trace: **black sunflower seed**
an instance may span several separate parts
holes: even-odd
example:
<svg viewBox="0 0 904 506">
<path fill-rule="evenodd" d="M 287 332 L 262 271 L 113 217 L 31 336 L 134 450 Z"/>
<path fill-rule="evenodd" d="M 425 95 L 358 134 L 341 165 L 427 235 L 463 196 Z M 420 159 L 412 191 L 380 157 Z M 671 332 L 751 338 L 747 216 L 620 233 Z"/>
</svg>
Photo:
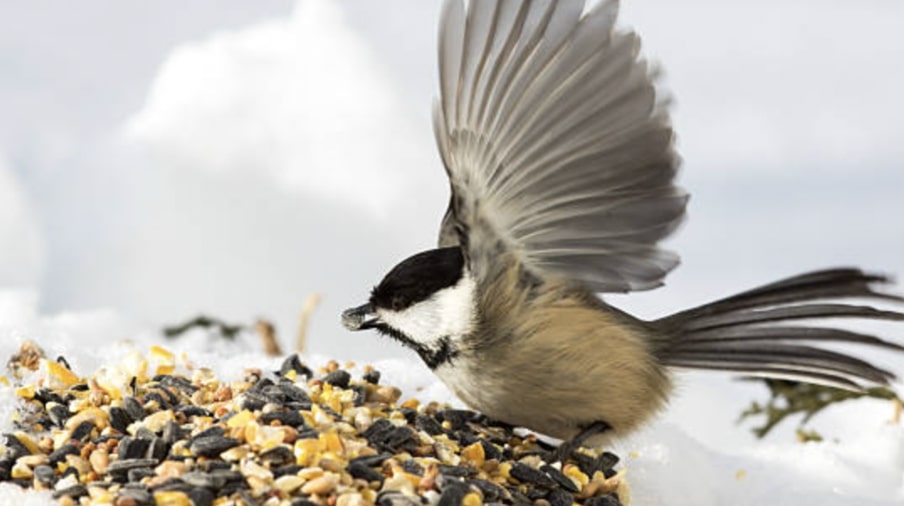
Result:
<svg viewBox="0 0 904 506">
<path fill-rule="evenodd" d="M 124 408 L 113 406 L 109 409 L 110 423 L 113 429 L 114 429 L 121 433 L 126 433 L 128 427 L 131 422 L 131 420 Z"/>
<path fill-rule="evenodd" d="M 393 454 L 389 453 L 382 453 L 376 455 L 364 456 L 353 458 L 350 462 L 350 464 L 360 464 L 367 467 L 374 467 L 382 465 L 386 460 L 393 457 Z"/>
<path fill-rule="evenodd" d="M 326 375 L 323 379 L 324 382 L 332 385 L 336 387 L 344 389 L 348 387 L 351 379 L 349 372 L 342 369 L 338 369 Z"/>
<path fill-rule="evenodd" d="M 611 493 L 601 496 L 593 497 L 585 501 L 584 506 L 623 506 L 616 494 Z"/>
<path fill-rule="evenodd" d="M 269 425 L 274 421 L 279 421 L 280 424 L 285 426 L 294 427 L 304 426 L 305 422 L 300 412 L 295 410 L 288 410 L 284 411 L 273 411 L 264 413 L 260 416 L 260 420 L 264 423 Z"/>
<path fill-rule="evenodd" d="M 47 414 L 53 424 L 59 427 L 63 427 L 66 421 L 71 417 L 71 413 L 65 405 L 61 404 L 54 404 L 47 410 Z"/>
<path fill-rule="evenodd" d="M 211 506 L 216 498 L 215 494 L 212 491 L 205 488 L 197 488 L 188 493 L 189 498 L 193 506 Z"/>
<path fill-rule="evenodd" d="M 174 387 L 180 391 L 190 395 L 198 390 L 198 387 L 194 386 L 189 379 L 181 376 L 169 375 L 159 375 L 154 377 L 154 381 L 158 382 L 163 385 Z"/>
<path fill-rule="evenodd" d="M 550 504 L 550 506 L 571 506 L 574 502 L 574 496 L 570 493 L 562 489 L 554 489 L 547 495 L 546 499 Z"/>
<path fill-rule="evenodd" d="M 182 492 L 186 494 L 195 488 L 195 487 L 185 482 L 180 478 L 176 477 L 172 477 L 151 488 L 155 492 Z"/>
<path fill-rule="evenodd" d="M 499 449 L 496 445 L 485 439 L 481 438 L 479 441 L 483 448 L 486 460 L 487 459 L 503 460 L 504 456 L 503 451 Z"/>
<path fill-rule="evenodd" d="M 162 438 L 158 437 L 154 437 L 150 442 L 146 455 L 148 458 L 152 458 L 161 461 L 166 458 L 169 451 L 169 444 Z"/>
<path fill-rule="evenodd" d="M 607 478 L 614 476 L 616 473 L 613 468 L 619 461 L 619 457 L 610 452 L 603 452 L 596 460 L 596 469 L 602 471 Z"/>
<path fill-rule="evenodd" d="M 440 474 L 447 477 L 460 478 L 464 478 L 476 475 L 477 471 L 474 469 L 467 467 L 462 467 L 451 465 L 446 465 L 442 464 L 437 467 Z"/>
<path fill-rule="evenodd" d="M 126 474 L 127 480 L 133 483 L 139 482 L 143 479 L 147 477 L 152 477 L 157 475 L 150 467 L 142 467 L 140 468 L 129 469 Z"/>
<path fill-rule="evenodd" d="M 190 451 L 196 456 L 213 457 L 217 457 L 223 452 L 227 450 L 240 445 L 241 443 L 238 439 L 226 437 L 209 436 L 207 437 L 194 438 L 189 447 Z"/>
<path fill-rule="evenodd" d="M 178 388 L 167 387 L 167 385 L 163 384 L 159 388 L 155 390 L 157 392 L 165 398 L 169 406 L 177 406 L 180 402 L 180 398 L 174 391 L 178 391 Z"/>
<path fill-rule="evenodd" d="M 142 426 L 138 428 L 138 429 L 135 433 L 135 439 L 144 439 L 149 441 L 156 437 L 156 433 L 151 430 L 147 427 Z"/>
<path fill-rule="evenodd" d="M 293 475 L 297 473 L 304 468 L 296 464 L 290 464 L 279 467 L 273 471 L 274 478 L 286 475 Z"/>
<path fill-rule="evenodd" d="M 198 416 L 203 417 L 213 417 L 213 413 L 209 410 L 200 406 L 188 405 L 183 405 L 175 408 L 177 412 L 184 414 L 185 416 L 189 418 Z"/>
<path fill-rule="evenodd" d="M 55 472 L 53 468 L 48 465 L 40 465 L 35 467 L 33 471 L 35 479 L 40 483 L 47 485 L 52 485 L 55 481 Z"/>
<path fill-rule="evenodd" d="M 268 467 L 278 467 L 289 463 L 295 460 L 295 456 L 293 450 L 287 445 L 279 445 L 262 452 L 259 456 L 262 463 L 268 464 Z"/>
<path fill-rule="evenodd" d="M 111 462 L 107 468 L 107 472 L 112 475 L 125 475 L 131 470 L 141 468 L 148 468 L 158 465 L 157 461 L 153 459 L 141 458 L 128 458 Z"/>
<path fill-rule="evenodd" d="M 440 423 L 432 415 L 422 414 L 417 416 L 415 423 L 415 427 L 419 430 L 424 432 L 432 436 L 443 433 L 444 431 Z"/>
<path fill-rule="evenodd" d="M 524 492 L 526 496 L 530 499 L 535 502 L 540 499 L 545 500 L 549 494 L 550 490 L 544 488 L 536 487 L 529 487 Z"/>
<path fill-rule="evenodd" d="M 152 391 L 145 394 L 144 399 L 144 404 L 146 405 L 153 401 L 156 402 L 160 409 L 168 409 L 172 406 L 165 397 L 160 393 L 156 391 Z"/>
<path fill-rule="evenodd" d="M 146 415 L 145 409 L 139 401 L 133 397 L 124 397 L 122 403 L 122 407 L 133 421 L 141 421 Z"/>
<path fill-rule="evenodd" d="M 306 378 L 310 378 L 314 376 L 311 370 L 301 362 L 297 354 L 292 354 L 284 360 L 280 368 L 280 373 L 283 377 L 290 371 L 294 370 L 297 374 Z"/>
<path fill-rule="evenodd" d="M 198 462 L 197 461 L 196 466 L 199 470 L 212 473 L 216 471 L 218 472 L 231 471 L 232 464 L 228 462 L 216 460 L 206 460 L 208 461 Z"/>
<path fill-rule="evenodd" d="M 299 411 L 310 411 L 313 404 L 309 401 L 289 401 L 284 404 L 283 407 L 290 410 Z"/>
<path fill-rule="evenodd" d="M 315 439 L 319 437 L 319 432 L 315 429 L 311 427 L 307 427 L 305 426 L 298 431 L 297 438 L 300 439 Z"/>
<path fill-rule="evenodd" d="M 220 478 L 224 479 L 227 483 L 240 482 L 244 483 L 245 479 L 241 472 L 233 470 L 230 468 L 221 468 L 219 469 L 214 469 L 210 471 L 211 475 Z"/>
<path fill-rule="evenodd" d="M 228 497 L 237 492 L 238 491 L 249 488 L 249 486 L 243 479 L 240 481 L 232 481 L 228 482 L 222 487 L 216 491 L 219 498 L 220 497 Z"/>
<path fill-rule="evenodd" d="M 377 481 L 381 482 L 386 478 L 383 474 L 360 462 L 351 461 L 347 466 L 347 470 L 351 476 L 358 479 L 362 479 L 368 482 L 372 482 Z"/>
<path fill-rule="evenodd" d="M 51 496 L 55 499 L 60 499 L 67 496 L 73 499 L 77 499 L 88 495 L 87 489 L 84 485 L 78 484 L 59 490 L 55 490 Z"/>
<path fill-rule="evenodd" d="M 6 433 L 2 435 L 2 439 L 5 440 L 5 445 L 6 449 L 3 456 L 13 461 L 23 456 L 30 455 L 31 451 L 13 434 Z"/>
<path fill-rule="evenodd" d="M 464 483 L 457 481 L 449 481 L 443 484 L 441 495 L 437 506 L 457 506 L 461 505 L 465 496 L 469 491 L 468 487 Z"/>
<path fill-rule="evenodd" d="M 508 499 L 508 495 L 506 490 L 498 485 L 487 480 L 475 478 L 467 480 L 466 483 L 471 486 L 478 489 L 484 497 L 484 502 L 494 502 Z"/>
<path fill-rule="evenodd" d="M 403 451 L 413 452 L 417 446 L 418 440 L 414 432 L 408 426 L 396 426 L 386 419 L 377 419 L 363 434 L 370 444 L 381 451 L 389 451 L 395 453 Z"/>
<path fill-rule="evenodd" d="M 404 407 L 397 410 L 403 415 L 406 420 L 407 424 L 414 424 L 417 416 L 417 411 L 411 408 Z"/>
<path fill-rule="evenodd" d="M 353 385 L 349 388 L 354 392 L 353 402 L 354 406 L 359 407 L 365 404 L 367 396 L 367 388 L 363 385 Z"/>
<path fill-rule="evenodd" d="M 447 422 L 452 430 L 459 431 L 465 428 L 469 417 L 470 412 L 463 410 L 447 409 L 437 413 L 437 418 L 443 422 Z"/>
<path fill-rule="evenodd" d="M 78 447 L 73 444 L 69 443 L 61 446 L 56 450 L 49 455 L 50 463 L 54 466 L 58 465 L 57 464 L 66 460 L 66 455 L 79 455 L 80 451 Z"/>
<path fill-rule="evenodd" d="M 392 491 L 382 492 L 378 495 L 376 504 L 379 506 L 421 506 L 421 502 L 419 498 L 406 495 L 400 492 Z"/>
<path fill-rule="evenodd" d="M 194 435 L 191 439 L 193 440 L 197 438 L 208 437 L 225 437 L 225 430 L 222 426 L 214 425 Z"/>
<path fill-rule="evenodd" d="M 283 380 L 278 383 L 278 387 L 287 398 L 293 401 L 311 404 L 310 403 L 311 401 L 309 396 L 304 390 L 288 380 Z"/>
<path fill-rule="evenodd" d="M 121 438 L 118 446 L 117 451 L 120 460 L 131 459 L 140 459 L 144 457 L 150 444 L 148 439 L 135 438 L 128 436 Z"/>
<path fill-rule="evenodd" d="M 282 387 L 275 385 L 270 385 L 263 388 L 260 393 L 271 403 L 279 404 L 283 404 L 289 400 Z"/>
<path fill-rule="evenodd" d="M 164 441 L 170 445 L 181 439 L 185 436 L 185 431 L 181 428 L 179 424 L 173 421 L 168 421 L 164 426 L 161 436 Z"/>
<path fill-rule="evenodd" d="M 547 474 L 551 478 L 561 487 L 569 492 L 576 493 L 580 491 L 573 481 L 564 474 L 559 469 L 547 464 L 540 467 L 540 470 Z"/>
<path fill-rule="evenodd" d="M 368 383 L 376 385 L 380 383 L 381 373 L 377 370 L 373 369 L 368 371 L 363 374 L 363 379 Z"/>
<path fill-rule="evenodd" d="M 35 399 L 39 400 L 43 404 L 47 404 L 51 402 L 62 404 L 65 402 L 61 396 L 57 393 L 50 390 L 46 388 L 38 388 L 35 393 Z"/>
<path fill-rule="evenodd" d="M 270 400 L 262 394 L 249 391 L 242 395 L 240 405 L 241 409 L 252 411 L 260 411 Z"/>
<path fill-rule="evenodd" d="M 264 389 L 265 389 L 274 385 L 274 382 L 270 379 L 266 377 L 258 377 L 256 381 L 248 391 L 250 392 L 263 393 Z"/>
<path fill-rule="evenodd" d="M 510 476 L 525 484 L 531 484 L 546 488 L 552 488 L 556 486 L 556 482 L 543 472 L 521 462 L 515 462 L 510 471 Z"/>
</svg>

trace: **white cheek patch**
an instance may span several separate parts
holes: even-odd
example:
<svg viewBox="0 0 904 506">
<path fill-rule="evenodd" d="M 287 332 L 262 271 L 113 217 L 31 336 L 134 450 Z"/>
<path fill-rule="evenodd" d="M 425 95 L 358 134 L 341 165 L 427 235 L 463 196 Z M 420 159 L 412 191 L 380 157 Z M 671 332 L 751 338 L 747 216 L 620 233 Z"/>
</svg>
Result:
<svg viewBox="0 0 904 506">
<path fill-rule="evenodd" d="M 428 345 L 445 336 L 454 340 L 471 332 L 475 318 L 475 294 L 476 284 L 471 276 L 466 275 L 462 277 L 456 285 L 440 290 L 427 299 L 400 311 L 378 310 L 378 315 L 383 322 L 400 331 L 413 341 Z"/>
</svg>

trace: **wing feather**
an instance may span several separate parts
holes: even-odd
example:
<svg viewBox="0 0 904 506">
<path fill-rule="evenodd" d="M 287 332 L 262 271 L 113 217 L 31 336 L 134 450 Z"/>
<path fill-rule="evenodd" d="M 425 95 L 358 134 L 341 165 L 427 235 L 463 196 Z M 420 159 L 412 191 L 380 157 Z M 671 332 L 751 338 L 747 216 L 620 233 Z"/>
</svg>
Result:
<svg viewBox="0 0 904 506">
<path fill-rule="evenodd" d="M 673 133 L 664 102 L 655 89 L 656 74 L 639 55 L 640 41 L 634 33 L 615 30 L 618 2 L 604 0 L 585 13 L 585 0 L 470 0 L 466 9 L 461 0 L 448 0 L 443 9 L 440 37 L 440 99 L 434 109 L 435 136 L 451 183 L 452 197 L 440 231 L 441 245 L 462 244 L 471 269 L 479 273 L 501 249 L 515 253 L 532 274 L 566 276 L 597 291 L 627 291 L 656 287 L 677 263 L 677 255 L 658 248 L 657 243 L 673 231 L 683 217 L 687 197 L 673 182 L 680 161 L 673 147 Z"/>
</svg>

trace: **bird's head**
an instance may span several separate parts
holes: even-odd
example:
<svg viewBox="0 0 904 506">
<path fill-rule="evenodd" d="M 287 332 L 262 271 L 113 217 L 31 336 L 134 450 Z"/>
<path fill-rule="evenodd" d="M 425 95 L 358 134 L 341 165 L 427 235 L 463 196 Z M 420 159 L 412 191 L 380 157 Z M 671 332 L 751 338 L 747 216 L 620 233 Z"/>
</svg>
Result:
<svg viewBox="0 0 904 506">
<path fill-rule="evenodd" d="M 407 258 L 394 267 L 373 290 L 368 303 L 342 312 L 342 324 L 350 330 L 374 329 L 414 349 L 432 369 L 451 359 L 458 351 L 459 340 L 472 332 L 475 319 L 476 286 L 466 267 L 461 250 L 458 246 L 425 251 Z"/>
</svg>

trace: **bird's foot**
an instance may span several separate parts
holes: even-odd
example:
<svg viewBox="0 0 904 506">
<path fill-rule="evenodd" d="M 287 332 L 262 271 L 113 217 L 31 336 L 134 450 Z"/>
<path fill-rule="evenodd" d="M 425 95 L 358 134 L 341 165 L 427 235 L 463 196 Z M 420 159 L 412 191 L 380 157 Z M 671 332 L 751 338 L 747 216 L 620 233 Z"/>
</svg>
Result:
<svg viewBox="0 0 904 506">
<path fill-rule="evenodd" d="M 611 430 L 611 426 L 606 422 L 602 421 L 597 421 L 582 429 L 577 435 L 570 439 L 562 442 L 557 448 L 553 450 L 546 456 L 547 463 L 560 462 L 564 463 L 576 450 L 582 446 L 585 441 L 591 437 L 605 432 Z"/>
</svg>

